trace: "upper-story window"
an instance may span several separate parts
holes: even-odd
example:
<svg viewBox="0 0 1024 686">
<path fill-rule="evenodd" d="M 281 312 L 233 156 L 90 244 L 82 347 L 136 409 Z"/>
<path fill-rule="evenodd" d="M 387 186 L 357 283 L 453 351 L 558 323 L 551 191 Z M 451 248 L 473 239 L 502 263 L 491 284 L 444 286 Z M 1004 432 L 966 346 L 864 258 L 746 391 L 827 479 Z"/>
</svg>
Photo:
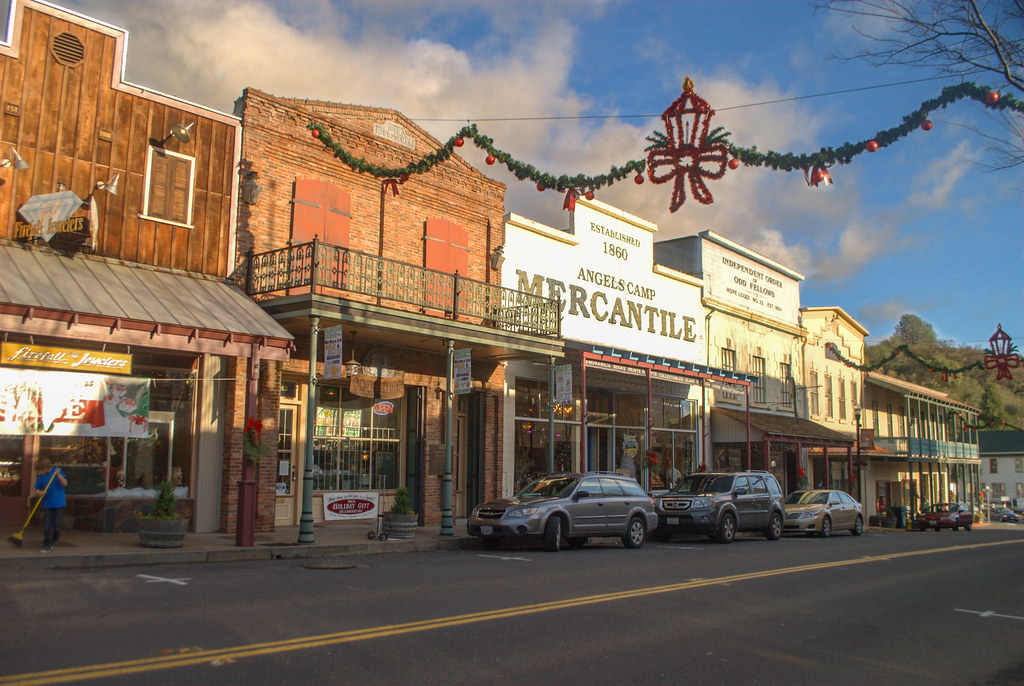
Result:
<svg viewBox="0 0 1024 686">
<path fill-rule="evenodd" d="M 832 379 L 831 375 L 825 374 L 825 393 L 826 417 L 831 419 L 834 415 L 833 408 L 833 396 Z"/>
<path fill-rule="evenodd" d="M 323 180 L 307 179 L 296 179 L 292 207 L 292 227 L 291 238 L 294 243 L 307 243 L 312 241 L 314 237 L 326 244 L 345 248 L 349 246 L 349 235 L 351 216 L 351 198 L 349 192 L 334 184 Z"/>
<path fill-rule="evenodd" d="M 193 194 L 195 170 L 195 158 L 183 155 L 151 145 L 147 163 L 146 178 L 146 191 L 143 213 L 146 217 L 187 226 L 192 226 Z"/>
<path fill-rule="evenodd" d="M 469 235 L 467 230 L 450 221 L 442 219 L 427 219 L 426 224 L 424 242 L 424 256 L 426 268 L 453 274 L 457 272 L 462 277 L 467 277 L 469 257 Z"/>
<path fill-rule="evenodd" d="M 793 400 L 792 389 L 792 383 L 791 379 L 792 375 L 790 363 L 782 362 L 780 365 L 781 391 L 781 403 L 787 406 L 791 404 Z"/>
<path fill-rule="evenodd" d="M 839 418 L 843 422 L 846 418 L 846 383 L 844 379 L 840 378 L 838 381 L 838 386 L 839 396 L 838 400 Z"/>
<path fill-rule="evenodd" d="M 766 363 L 765 358 L 755 356 L 752 361 L 753 363 L 753 373 L 756 377 L 753 386 L 753 401 L 756 403 L 765 403 L 765 397 L 766 381 L 765 377 L 766 369 Z"/>
<path fill-rule="evenodd" d="M 728 371 L 736 371 L 736 351 L 728 348 L 722 348 L 720 351 L 720 363 L 723 370 Z M 718 391 L 716 398 L 723 400 L 736 400 L 739 396 L 736 394 L 722 391 Z"/>
<path fill-rule="evenodd" d="M 810 371 L 810 398 L 811 412 L 813 416 L 818 416 L 820 413 L 819 400 L 819 389 L 818 371 Z"/>
</svg>

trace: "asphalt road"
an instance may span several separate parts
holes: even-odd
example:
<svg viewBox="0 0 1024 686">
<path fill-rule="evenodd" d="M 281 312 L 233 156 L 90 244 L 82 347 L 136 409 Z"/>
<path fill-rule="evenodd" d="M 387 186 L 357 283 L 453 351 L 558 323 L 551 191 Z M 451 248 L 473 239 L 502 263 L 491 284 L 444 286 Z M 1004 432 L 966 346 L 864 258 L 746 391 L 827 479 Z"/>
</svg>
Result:
<svg viewBox="0 0 1024 686">
<path fill-rule="evenodd" d="M 630 551 L 611 541 L 552 554 L 533 549 L 395 554 L 324 559 L 5 573 L 0 583 L 0 684 L 102 683 L 107 684 L 732 684 L 1021 684 L 1024 670 L 1024 526 L 1018 531 L 869 532 L 859 538 L 843 533 L 826 540 L 787 537 L 777 543 L 745 535 L 729 546 L 689 539 Z"/>
</svg>

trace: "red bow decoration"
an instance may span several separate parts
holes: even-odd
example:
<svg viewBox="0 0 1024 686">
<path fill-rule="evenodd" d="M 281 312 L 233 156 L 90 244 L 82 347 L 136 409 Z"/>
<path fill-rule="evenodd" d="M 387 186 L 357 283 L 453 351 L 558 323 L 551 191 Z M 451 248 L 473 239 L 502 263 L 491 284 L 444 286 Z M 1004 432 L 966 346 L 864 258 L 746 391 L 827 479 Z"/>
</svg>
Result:
<svg viewBox="0 0 1024 686">
<path fill-rule="evenodd" d="M 670 211 L 674 212 L 685 202 L 687 177 L 692 195 L 702 204 L 711 204 L 714 200 L 703 179 L 717 180 L 724 176 L 728 159 L 728 151 L 724 142 L 706 143 L 710 122 L 714 114 L 708 103 L 692 91 L 692 82 L 687 78 L 683 93 L 662 115 L 668 133 L 663 145 L 650 148 L 647 160 L 648 176 L 653 183 L 662 183 L 675 179 Z"/>
<path fill-rule="evenodd" d="M 259 435 L 262 430 L 262 423 L 254 418 L 250 417 L 247 422 L 244 433 L 249 433 L 251 429 L 256 431 L 257 437 L 257 441 Z"/>
<path fill-rule="evenodd" d="M 647 451 L 646 454 L 647 459 L 653 464 L 658 464 L 656 453 L 653 451 Z"/>
<path fill-rule="evenodd" d="M 997 369 L 997 375 L 996 380 L 1007 379 L 1012 380 L 1012 376 L 1009 370 L 1020 366 L 1020 358 L 1016 351 L 1016 346 L 1012 343 L 1012 339 L 1001 329 L 1001 324 L 997 324 L 997 331 L 989 338 L 990 346 L 984 357 L 984 362 L 986 370 Z"/>
<path fill-rule="evenodd" d="M 569 211 L 575 211 L 576 200 L 580 194 L 576 189 L 570 189 L 566 192 L 566 196 L 563 205 L 563 209 Z"/>
<path fill-rule="evenodd" d="M 399 194 L 398 186 L 400 182 L 396 179 L 385 179 L 382 183 L 382 192 L 386 193 L 387 188 L 390 187 L 394 196 L 398 196 Z"/>
</svg>

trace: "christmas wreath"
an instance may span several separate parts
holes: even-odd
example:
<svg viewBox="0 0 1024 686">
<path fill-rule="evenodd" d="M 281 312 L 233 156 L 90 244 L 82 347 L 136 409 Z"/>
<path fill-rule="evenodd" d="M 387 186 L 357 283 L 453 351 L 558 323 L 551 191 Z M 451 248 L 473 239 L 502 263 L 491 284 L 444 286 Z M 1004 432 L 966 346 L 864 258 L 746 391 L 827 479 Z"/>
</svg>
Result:
<svg viewBox="0 0 1024 686">
<path fill-rule="evenodd" d="M 258 464 L 262 458 L 270 452 L 270 448 L 261 440 L 262 423 L 250 416 L 243 433 L 243 452 L 246 458 L 254 464 Z"/>
</svg>

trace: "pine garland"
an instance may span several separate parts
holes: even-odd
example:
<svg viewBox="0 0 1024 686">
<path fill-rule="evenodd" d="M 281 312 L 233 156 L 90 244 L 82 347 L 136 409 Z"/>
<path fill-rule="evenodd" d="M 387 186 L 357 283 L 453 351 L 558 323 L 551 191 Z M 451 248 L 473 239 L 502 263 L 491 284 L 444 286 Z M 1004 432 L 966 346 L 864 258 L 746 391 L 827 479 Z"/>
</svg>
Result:
<svg viewBox="0 0 1024 686">
<path fill-rule="evenodd" d="M 903 354 L 929 370 L 943 374 L 944 378 L 950 375 L 957 375 L 973 369 L 985 370 L 985 366 L 982 362 L 976 361 L 964 366 L 956 368 L 948 367 L 924 359 L 912 351 L 907 344 L 900 344 L 887 356 L 875 364 L 860 364 L 844 356 L 834 343 L 826 343 L 826 348 L 841 362 L 847 366 L 863 372 L 875 371 L 896 359 L 899 355 Z"/>
<path fill-rule="evenodd" d="M 517 179 L 533 181 L 539 190 L 554 189 L 560 192 L 573 190 L 592 192 L 634 175 L 638 183 L 642 182 L 646 166 L 646 160 L 631 160 L 620 166 L 612 166 L 608 173 L 595 176 L 580 174 L 555 176 L 516 159 L 508 153 L 495 147 L 493 139 L 480 133 L 475 123 L 466 125 L 439 148 L 404 167 L 384 167 L 354 156 L 333 140 L 322 123 L 310 121 L 306 127 L 339 159 L 356 171 L 384 179 L 407 178 L 413 174 L 425 173 L 450 158 L 456 147 L 461 147 L 467 139 L 488 153 L 487 164 L 502 163 Z M 744 164 L 784 171 L 809 170 L 815 165 L 848 164 L 857 156 L 866 152 L 868 142 L 877 143 L 877 150 L 888 146 L 905 137 L 921 126 L 930 113 L 962 99 L 972 99 L 993 110 L 1009 110 L 1024 114 L 1024 102 L 1006 94 L 994 102 L 987 100 L 994 89 L 967 81 L 958 85 L 945 87 L 937 98 L 926 101 L 916 110 L 905 116 L 901 125 L 876 133 L 873 138 L 853 143 L 847 142 L 837 148 L 827 147 L 814 154 L 770 151 L 762 154 L 755 146 L 744 148 L 728 142 L 729 133 L 719 128 L 712 133 L 725 144 L 730 155 Z M 656 132 L 647 138 L 654 148 L 665 139 L 664 133 Z"/>
<path fill-rule="evenodd" d="M 972 424 L 968 423 L 965 417 L 958 413 L 957 415 L 961 420 L 963 422 L 961 431 L 966 430 L 976 430 L 976 431 L 989 429 L 993 427 L 1003 426 L 1016 431 L 1024 433 L 1024 429 L 1004 420 L 984 422 L 980 422 L 976 424 Z"/>
</svg>

